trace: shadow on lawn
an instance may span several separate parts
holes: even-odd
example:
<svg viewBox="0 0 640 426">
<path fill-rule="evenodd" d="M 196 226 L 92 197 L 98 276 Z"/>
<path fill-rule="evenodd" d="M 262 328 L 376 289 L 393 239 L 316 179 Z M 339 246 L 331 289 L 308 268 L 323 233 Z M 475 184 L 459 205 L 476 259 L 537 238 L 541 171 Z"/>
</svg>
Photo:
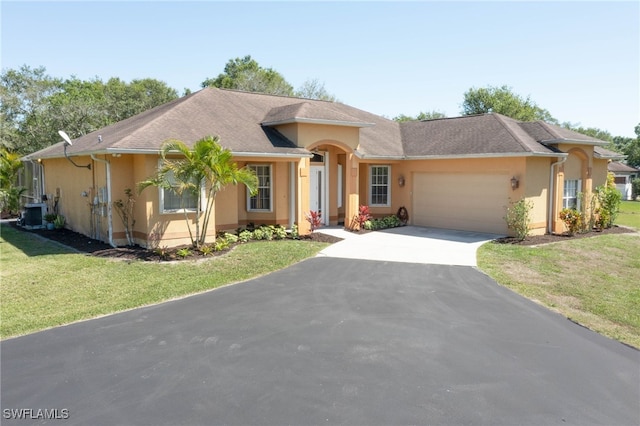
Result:
<svg viewBox="0 0 640 426">
<path fill-rule="evenodd" d="M 53 241 L 41 237 L 31 232 L 25 232 L 18 230 L 9 222 L 3 221 L 0 225 L 0 234 L 2 238 L 0 242 L 0 251 L 4 251 L 4 245 L 9 244 L 18 249 L 28 256 L 37 256 L 57 254 L 67 254 L 76 252 L 73 249 Z"/>
</svg>

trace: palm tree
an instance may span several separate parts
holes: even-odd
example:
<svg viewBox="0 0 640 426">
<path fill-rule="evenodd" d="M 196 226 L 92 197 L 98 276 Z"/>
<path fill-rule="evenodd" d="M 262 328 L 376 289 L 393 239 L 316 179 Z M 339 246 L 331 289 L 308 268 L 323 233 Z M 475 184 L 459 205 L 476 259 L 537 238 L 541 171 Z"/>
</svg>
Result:
<svg viewBox="0 0 640 426">
<path fill-rule="evenodd" d="M 244 184 L 253 195 L 257 192 L 258 181 L 254 172 L 247 168 L 240 169 L 232 159 L 232 152 L 221 147 L 218 137 L 208 136 L 195 142 L 193 148 L 189 148 L 184 142 L 177 140 L 169 140 L 163 143 L 161 150 L 163 164 L 156 175 L 138 184 L 139 192 L 150 186 L 154 186 L 174 191 L 183 200 L 188 193 L 196 198 L 195 239 L 189 224 L 187 211 L 183 208 L 191 241 L 195 248 L 205 244 L 208 225 L 217 193 L 229 184 Z M 181 158 L 167 158 L 177 153 Z M 205 204 L 203 209 L 202 196 L 205 192 Z M 204 215 L 201 229 L 200 225 L 200 216 Z M 168 180 L 171 175 L 174 181 Z"/>
<path fill-rule="evenodd" d="M 18 175 L 23 166 L 18 153 L 9 151 L 4 148 L 0 150 L 0 210 L 7 210 L 10 214 L 20 209 L 20 200 L 23 193 L 26 192 L 26 188 L 20 187 L 15 185 L 17 180 Z"/>
</svg>

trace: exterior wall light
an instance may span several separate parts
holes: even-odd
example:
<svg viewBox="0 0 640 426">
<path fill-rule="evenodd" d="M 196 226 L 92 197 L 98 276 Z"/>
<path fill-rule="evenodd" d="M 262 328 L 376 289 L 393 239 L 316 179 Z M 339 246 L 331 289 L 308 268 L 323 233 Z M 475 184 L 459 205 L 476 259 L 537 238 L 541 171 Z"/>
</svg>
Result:
<svg viewBox="0 0 640 426">
<path fill-rule="evenodd" d="M 400 176 L 398 179 L 398 183 L 400 187 L 404 187 L 405 183 L 405 179 L 404 176 Z"/>
<path fill-rule="evenodd" d="M 517 177 L 513 176 L 510 181 L 511 182 L 511 186 L 512 190 L 518 189 L 519 185 L 519 181 Z"/>
</svg>

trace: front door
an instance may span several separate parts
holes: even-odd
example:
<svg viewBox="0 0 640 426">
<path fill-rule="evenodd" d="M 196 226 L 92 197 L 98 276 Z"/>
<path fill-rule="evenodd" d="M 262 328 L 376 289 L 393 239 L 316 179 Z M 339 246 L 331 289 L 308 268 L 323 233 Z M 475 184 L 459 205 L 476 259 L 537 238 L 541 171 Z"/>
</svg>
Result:
<svg viewBox="0 0 640 426">
<path fill-rule="evenodd" d="M 310 210 L 321 213 L 323 224 L 325 219 L 324 214 L 325 207 L 324 204 L 325 195 L 324 180 L 324 165 L 315 165 L 310 167 L 311 171 L 310 180 Z"/>
</svg>

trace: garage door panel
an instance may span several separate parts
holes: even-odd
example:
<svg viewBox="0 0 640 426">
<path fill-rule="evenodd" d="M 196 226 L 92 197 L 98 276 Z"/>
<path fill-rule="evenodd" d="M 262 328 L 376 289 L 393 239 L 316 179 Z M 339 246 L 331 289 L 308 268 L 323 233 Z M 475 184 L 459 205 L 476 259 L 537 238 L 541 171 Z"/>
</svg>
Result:
<svg viewBox="0 0 640 426">
<path fill-rule="evenodd" d="M 507 232 L 506 224 L 503 219 L 505 212 L 505 207 L 508 203 L 508 184 L 509 180 L 506 174 L 422 173 L 414 173 L 413 178 L 413 224 L 421 226 L 477 231 L 503 234 Z"/>
</svg>

